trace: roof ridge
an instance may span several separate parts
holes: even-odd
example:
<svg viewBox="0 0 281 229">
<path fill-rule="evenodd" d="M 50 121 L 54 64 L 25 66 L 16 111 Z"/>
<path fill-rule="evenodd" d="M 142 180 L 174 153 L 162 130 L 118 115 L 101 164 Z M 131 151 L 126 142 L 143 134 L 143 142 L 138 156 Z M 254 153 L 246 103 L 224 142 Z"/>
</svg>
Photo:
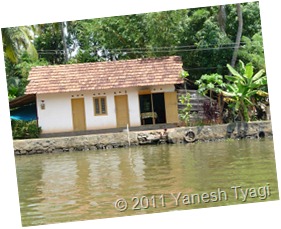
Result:
<svg viewBox="0 0 281 229">
<path fill-rule="evenodd" d="M 31 67 L 33 68 L 31 69 L 36 68 L 53 67 L 66 67 L 70 66 L 85 65 L 91 65 L 99 63 L 112 63 L 129 62 L 133 62 L 149 60 L 156 60 L 173 59 L 178 58 L 179 62 L 181 59 L 181 57 L 176 55 L 172 55 L 174 56 L 167 56 L 155 57 L 141 58 L 131 59 L 113 60 L 114 61 L 110 60 L 102 61 L 90 62 L 76 63 L 60 64 L 56 64 L 52 65 L 52 64 L 47 65 L 43 65 Z"/>
</svg>

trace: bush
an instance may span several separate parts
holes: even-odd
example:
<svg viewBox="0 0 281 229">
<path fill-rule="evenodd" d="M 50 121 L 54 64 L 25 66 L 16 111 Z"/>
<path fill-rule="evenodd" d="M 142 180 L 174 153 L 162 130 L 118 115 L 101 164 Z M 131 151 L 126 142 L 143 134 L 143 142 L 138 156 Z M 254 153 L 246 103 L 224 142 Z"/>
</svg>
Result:
<svg viewBox="0 0 281 229">
<path fill-rule="evenodd" d="M 220 113 L 218 105 L 216 101 L 206 101 L 205 103 L 204 101 L 203 107 L 205 119 L 206 119 L 205 122 L 209 124 L 214 123 L 219 123 L 220 121 Z"/>
<path fill-rule="evenodd" d="M 179 98 L 180 103 L 185 106 L 180 111 L 180 116 L 181 120 L 185 122 L 185 124 L 188 124 L 190 120 L 191 110 L 192 106 L 190 102 L 190 94 L 188 93 L 184 94 L 186 95 L 181 95 Z"/>
<path fill-rule="evenodd" d="M 37 126 L 37 121 L 28 121 L 16 120 L 12 120 L 11 123 L 12 129 L 13 139 L 22 139 L 37 138 L 39 137 L 41 132 L 41 128 Z"/>
</svg>

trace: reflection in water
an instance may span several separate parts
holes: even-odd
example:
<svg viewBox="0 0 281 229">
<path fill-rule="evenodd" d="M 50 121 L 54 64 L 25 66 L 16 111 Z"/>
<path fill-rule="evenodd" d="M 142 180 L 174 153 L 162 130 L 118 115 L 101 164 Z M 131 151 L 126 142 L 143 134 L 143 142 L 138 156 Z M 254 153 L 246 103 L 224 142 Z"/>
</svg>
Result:
<svg viewBox="0 0 281 229">
<path fill-rule="evenodd" d="M 129 159 L 130 169 L 131 169 L 133 173 L 135 178 L 136 178 L 136 182 L 141 184 L 142 183 L 144 182 L 144 170 L 145 166 L 144 157 L 142 153 L 139 149 L 131 149 L 130 147 L 129 152 L 129 156 L 128 154 Z"/>
<path fill-rule="evenodd" d="M 104 189 L 105 188 L 109 190 L 114 190 L 119 188 L 120 186 L 121 181 L 120 160 L 120 156 L 116 154 L 105 153 L 101 156 L 100 154 L 91 154 L 87 155 L 87 162 L 89 166 L 89 174 L 87 174 L 89 177 L 89 183 L 91 188 L 91 192 L 99 193 L 103 194 L 102 193 Z M 84 178 L 87 179 L 87 177 Z"/>
<path fill-rule="evenodd" d="M 241 186 L 247 188 L 256 188 L 270 184 L 271 195 L 266 200 L 278 200 L 278 192 L 272 139 L 261 140 L 228 141 L 222 142 L 170 145 L 147 146 L 99 151 L 78 152 L 58 154 L 50 154 L 16 157 L 19 194 L 23 226 L 93 219 L 184 209 L 236 204 L 243 202 L 234 198 L 232 186 Z M 175 204 L 175 199 L 171 196 L 171 192 L 175 197 L 181 193 L 187 195 L 209 193 L 219 190 L 224 190 L 228 197 L 227 201 L 210 201 L 206 203 L 199 203 L 191 205 Z M 128 203 L 128 209 L 124 212 L 117 211 L 114 204 L 118 198 L 125 198 Z M 132 210 L 133 205 L 139 200 L 143 200 L 137 205 L 139 211 Z M 247 202 L 263 201 L 258 198 L 249 198 Z M 139 198 L 133 200 L 133 196 Z"/>
</svg>

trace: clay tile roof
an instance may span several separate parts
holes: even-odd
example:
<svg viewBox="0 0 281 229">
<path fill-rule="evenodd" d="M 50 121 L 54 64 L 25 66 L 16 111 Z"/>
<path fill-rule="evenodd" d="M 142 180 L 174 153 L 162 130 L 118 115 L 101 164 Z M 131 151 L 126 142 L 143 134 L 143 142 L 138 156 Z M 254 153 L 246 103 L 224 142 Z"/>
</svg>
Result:
<svg viewBox="0 0 281 229">
<path fill-rule="evenodd" d="M 179 76 L 182 69 L 182 62 L 180 57 L 176 56 L 168 57 L 114 61 L 73 64 L 44 66 L 35 67 L 31 69 L 28 79 L 30 81 L 26 88 L 26 94 L 38 94 L 51 93 L 70 92 L 96 90 L 103 89 L 124 88 L 140 86 L 151 86 L 173 84 L 178 84 L 183 82 Z"/>
</svg>

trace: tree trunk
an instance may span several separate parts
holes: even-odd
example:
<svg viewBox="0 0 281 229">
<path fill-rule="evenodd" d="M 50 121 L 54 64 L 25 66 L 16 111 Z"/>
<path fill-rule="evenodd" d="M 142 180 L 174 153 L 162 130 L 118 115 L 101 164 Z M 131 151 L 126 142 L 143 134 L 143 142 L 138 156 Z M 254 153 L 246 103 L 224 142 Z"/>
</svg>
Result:
<svg viewBox="0 0 281 229">
<path fill-rule="evenodd" d="M 61 22 L 61 31 L 63 43 L 64 59 L 64 63 L 67 63 L 68 61 L 68 54 L 67 43 L 66 39 L 67 37 L 67 33 L 66 22 Z"/>
<path fill-rule="evenodd" d="M 223 5 L 219 6 L 218 19 L 218 21 L 221 31 L 225 33 L 226 21 L 226 14 L 225 7 L 226 6 Z"/>
<path fill-rule="evenodd" d="M 233 54 L 231 62 L 231 66 L 234 67 L 237 59 L 238 52 L 240 45 L 242 35 L 243 27 L 243 18 L 241 4 L 236 4 L 237 9 L 238 21 L 238 28 L 237 32 L 235 45 Z"/>
</svg>

